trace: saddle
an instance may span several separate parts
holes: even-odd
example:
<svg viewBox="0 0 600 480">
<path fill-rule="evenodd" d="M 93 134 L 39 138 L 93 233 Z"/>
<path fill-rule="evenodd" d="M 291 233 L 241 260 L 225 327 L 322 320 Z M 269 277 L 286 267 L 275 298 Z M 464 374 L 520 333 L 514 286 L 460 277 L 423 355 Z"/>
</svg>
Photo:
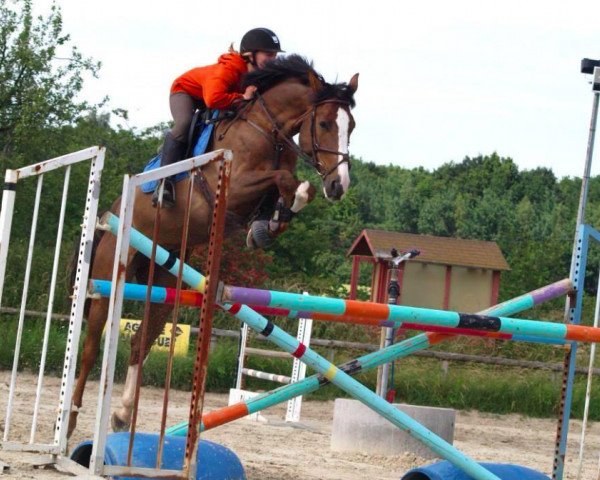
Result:
<svg viewBox="0 0 600 480">
<path fill-rule="evenodd" d="M 188 135 L 187 148 L 184 158 L 190 158 L 205 153 L 213 132 L 215 123 L 219 120 L 220 110 L 205 109 L 196 109 L 193 118 Z M 148 162 L 143 171 L 150 171 L 160 167 L 161 163 L 161 152 Z M 141 185 L 142 192 L 147 193 L 153 193 L 159 181 L 150 181 Z M 178 182 L 188 177 L 189 172 L 183 172 L 174 176 L 174 182 Z"/>
</svg>

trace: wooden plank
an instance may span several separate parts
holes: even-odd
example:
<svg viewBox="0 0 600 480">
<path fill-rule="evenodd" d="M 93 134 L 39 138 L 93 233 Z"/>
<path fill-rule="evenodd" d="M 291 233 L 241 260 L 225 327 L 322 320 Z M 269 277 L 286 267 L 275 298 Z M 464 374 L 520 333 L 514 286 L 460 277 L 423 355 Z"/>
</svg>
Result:
<svg viewBox="0 0 600 480">
<path fill-rule="evenodd" d="M 253 355 L 274 358 L 281 358 L 292 359 L 291 355 L 287 352 L 279 351 L 268 350 L 248 347 L 247 346 L 246 351 L 246 355 Z"/>
<path fill-rule="evenodd" d="M 25 310 L 25 316 L 29 316 L 46 318 L 47 312 L 34 311 L 30 310 Z M 0 307 L 0 313 L 17 314 L 21 311 L 16 308 L 8 307 Z M 61 320 L 66 321 L 70 320 L 70 315 L 58 314 L 53 313 L 51 316 L 51 319 L 56 320 Z"/>
</svg>

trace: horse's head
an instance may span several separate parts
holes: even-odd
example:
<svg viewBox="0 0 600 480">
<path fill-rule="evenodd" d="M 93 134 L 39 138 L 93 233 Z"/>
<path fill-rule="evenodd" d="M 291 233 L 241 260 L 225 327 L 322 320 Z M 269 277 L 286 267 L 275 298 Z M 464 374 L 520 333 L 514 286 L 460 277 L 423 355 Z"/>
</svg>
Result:
<svg viewBox="0 0 600 480">
<path fill-rule="evenodd" d="M 358 87 L 358 74 L 354 75 L 348 83 L 334 84 L 328 84 L 319 76 L 309 71 L 309 83 L 313 92 L 312 108 L 302 122 L 299 139 L 300 147 L 322 179 L 325 196 L 332 201 L 339 200 L 348 190 L 350 183 L 349 169 L 350 161 L 348 149 L 350 136 L 355 124 L 351 109 L 354 105 L 354 94 Z"/>
<path fill-rule="evenodd" d="M 354 95 L 358 87 L 358 74 L 354 75 L 348 83 L 331 84 L 326 82 L 306 59 L 298 55 L 294 54 L 269 61 L 263 68 L 252 71 L 245 76 L 242 88 L 252 84 L 257 87 L 259 94 L 255 103 L 250 105 L 250 109 L 254 108 L 270 127 L 260 127 L 252 120 L 255 129 L 261 130 L 261 136 L 268 138 L 274 136 L 283 142 L 296 157 L 301 157 L 313 166 L 322 178 L 325 196 L 331 200 L 339 200 L 347 191 L 350 185 L 348 148 L 350 135 L 355 125 L 351 110 L 354 105 Z M 299 147 L 290 138 L 299 132 Z"/>
<path fill-rule="evenodd" d="M 269 190 L 274 183 L 280 196 L 274 212 L 268 212 L 269 202 L 260 201 L 261 210 L 253 221 L 248 236 L 248 247 L 267 247 L 274 238 L 285 230 L 293 214 L 297 213 L 314 198 L 315 188 L 307 181 L 300 182 L 294 175 L 297 159 L 302 158 L 314 167 L 323 180 L 323 189 L 326 197 L 331 200 L 340 200 L 350 186 L 348 145 L 350 135 L 354 127 L 354 120 L 350 111 L 354 104 L 354 95 L 358 86 L 358 74 L 354 75 L 349 83 L 329 84 L 314 70 L 312 64 L 303 57 L 294 54 L 269 61 L 264 67 L 245 74 L 241 89 L 253 84 L 258 90 L 254 99 L 241 109 L 235 118 L 246 122 L 247 126 L 242 128 L 241 147 L 235 154 L 238 158 L 246 152 L 247 162 L 238 161 L 238 172 L 244 169 L 254 172 L 264 172 L 265 185 Z M 222 126 L 221 140 L 232 122 Z M 299 145 L 292 139 L 299 134 Z M 251 145 L 257 145 L 257 152 L 250 149 Z M 262 199 L 268 198 L 262 189 Z M 270 220 L 265 217 L 272 214 Z"/>
</svg>

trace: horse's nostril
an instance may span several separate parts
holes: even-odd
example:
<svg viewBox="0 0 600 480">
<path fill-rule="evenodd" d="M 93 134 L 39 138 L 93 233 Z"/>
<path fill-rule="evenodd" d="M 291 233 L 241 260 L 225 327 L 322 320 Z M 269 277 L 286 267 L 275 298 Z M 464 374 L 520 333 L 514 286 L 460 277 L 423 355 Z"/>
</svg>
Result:
<svg viewBox="0 0 600 480">
<path fill-rule="evenodd" d="M 337 178 L 330 181 L 327 186 L 327 197 L 331 199 L 339 199 L 343 195 L 344 191 L 343 187 L 341 183 L 338 178 Z"/>
</svg>

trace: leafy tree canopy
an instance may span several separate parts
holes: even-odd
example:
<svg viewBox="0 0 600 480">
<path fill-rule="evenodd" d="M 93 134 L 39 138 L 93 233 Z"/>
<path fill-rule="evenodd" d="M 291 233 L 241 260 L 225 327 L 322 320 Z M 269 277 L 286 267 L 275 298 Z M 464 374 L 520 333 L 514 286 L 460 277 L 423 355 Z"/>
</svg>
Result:
<svg viewBox="0 0 600 480">
<path fill-rule="evenodd" d="M 32 15 L 32 0 L 0 0 L 0 150 L 5 156 L 12 152 L 21 152 L 26 142 L 38 138 L 47 129 L 71 123 L 83 112 L 91 108 L 90 103 L 75 100 L 83 85 L 83 80 L 86 73 L 96 76 L 101 63 L 86 57 L 74 46 L 69 45 L 71 37 L 64 33 L 60 7 L 53 3 L 49 14 L 45 17 Z"/>
</svg>

